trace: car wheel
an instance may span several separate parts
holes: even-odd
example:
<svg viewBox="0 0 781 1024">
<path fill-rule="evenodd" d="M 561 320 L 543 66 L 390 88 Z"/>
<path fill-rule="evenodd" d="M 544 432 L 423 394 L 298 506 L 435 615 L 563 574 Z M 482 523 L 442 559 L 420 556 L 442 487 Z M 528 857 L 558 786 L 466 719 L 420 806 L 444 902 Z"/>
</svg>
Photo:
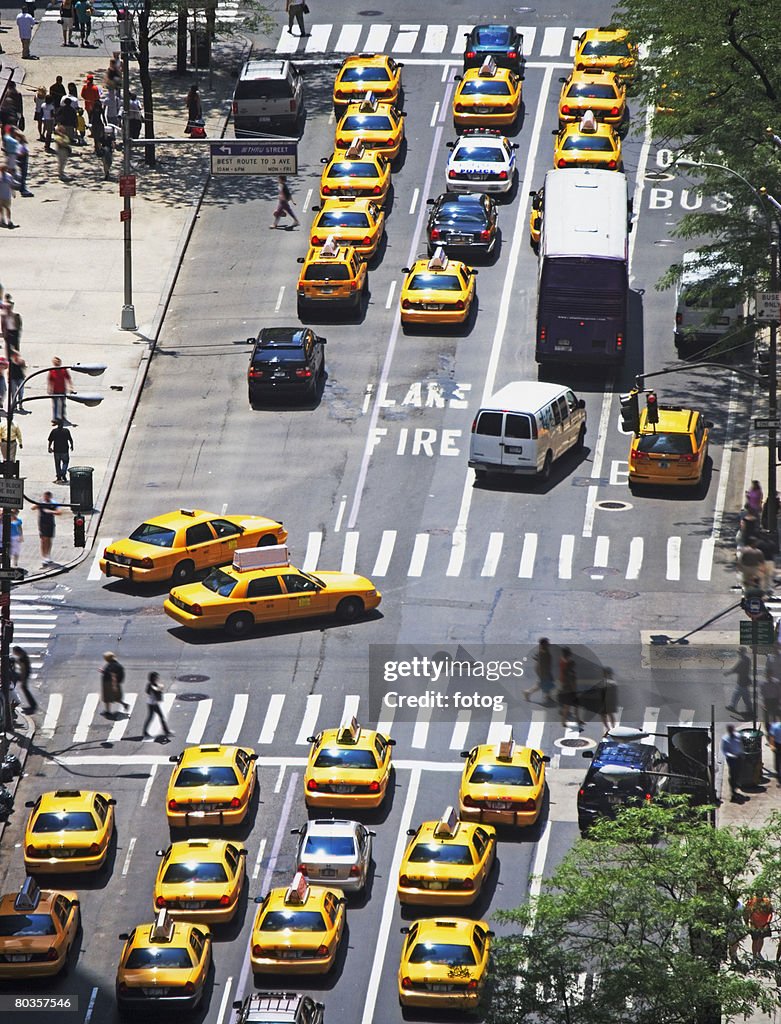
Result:
<svg viewBox="0 0 781 1024">
<path fill-rule="evenodd" d="M 231 615 L 227 620 L 225 624 L 225 629 L 232 637 L 242 637 L 248 634 L 254 625 L 254 620 L 252 615 L 247 612 L 238 612 Z"/>
<path fill-rule="evenodd" d="M 297 301 L 297 315 L 300 320 L 305 320 L 307 311 L 305 303 L 299 298 Z"/>
<path fill-rule="evenodd" d="M 585 443 L 586 431 L 586 426 L 582 425 L 579 432 L 577 441 L 575 447 L 575 451 L 582 451 Z"/>
<path fill-rule="evenodd" d="M 362 600 L 357 597 L 349 597 L 341 600 L 337 606 L 336 611 L 337 618 L 341 621 L 346 622 L 356 621 L 364 611 L 364 605 Z"/>
<path fill-rule="evenodd" d="M 475 477 L 476 481 L 480 482 L 484 482 L 487 478 L 487 471 L 484 469 L 475 469 Z"/>
<path fill-rule="evenodd" d="M 193 561 L 188 560 L 184 560 L 175 566 L 172 575 L 172 582 L 177 585 L 184 584 L 191 580 L 195 569 Z"/>
<path fill-rule="evenodd" d="M 252 409 L 258 409 L 258 402 L 251 391 L 248 394 L 248 398 L 249 404 Z"/>
<path fill-rule="evenodd" d="M 553 460 L 551 451 L 549 450 L 546 454 L 542 469 L 539 474 L 540 481 L 545 483 L 549 481 L 551 473 L 552 462 Z"/>
<path fill-rule="evenodd" d="M 278 541 L 276 537 L 273 533 L 269 533 L 262 536 L 258 543 L 258 547 L 274 546 L 278 544 Z"/>
<path fill-rule="evenodd" d="M 326 372 L 325 362 L 323 357 L 318 372 L 318 378 L 322 380 L 325 378 Z"/>
</svg>

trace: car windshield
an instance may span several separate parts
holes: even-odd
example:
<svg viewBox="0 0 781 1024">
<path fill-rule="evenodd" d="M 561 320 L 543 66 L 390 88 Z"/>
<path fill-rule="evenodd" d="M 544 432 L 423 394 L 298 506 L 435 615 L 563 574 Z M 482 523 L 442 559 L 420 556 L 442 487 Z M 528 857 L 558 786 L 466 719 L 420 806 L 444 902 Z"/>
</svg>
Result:
<svg viewBox="0 0 781 1024">
<path fill-rule="evenodd" d="M 174 784 L 176 788 L 195 788 L 203 786 L 235 786 L 238 782 L 235 770 L 230 766 L 202 765 L 182 768 L 178 774 Z"/>
<path fill-rule="evenodd" d="M 0 937 L 27 937 L 56 935 L 56 929 L 51 915 L 40 913 L 26 914 L 4 915 L 0 916 Z"/>
<path fill-rule="evenodd" d="M 462 283 L 458 276 L 445 274 L 423 273 L 416 273 L 406 287 L 411 290 L 425 290 L 462 291 L 463 287 Z"/>
<path fill-rule="evenodd" d="M 663 455 L 691 455 L 693 450 L 690 436 L 685 433 L 676 433 L 658 432 L 656 433 L 642 433 L 638 440 L 637 448 L 640 452 Z"/>
<path fill-rule="evenodd" d="M 456 162 L 468 161 L 481 162 L 505 162 L 507 157 L 500 147 L 496 146 L 465 145 L 460 147 L 453 153 L 453 160 Z"/>
<path fill-rule="evenodd" d="M 346 117 L 341 129 L 345 131 L 355 130 L 378 131 L 389 131 L 393 130 L 393 125 L 388 115 L 373 114 L 357 114 Z"/>
<path fill-rule="evenodd" d="M 571 98 L 593 98 L 614 100 L 616 96 L 613 86 L 609 84 L 602 84 L 579 82 L 581 83 L 572 83 L 566 95 Z"/>
<path fill-rule="evenodd" d="M 612 152 L 614 148 L 612 140 L 606 136 L 586 135 L 574 135 L 569 137 L 565 140 L 562 148 L 566 151 L 574 150 L 579 151 L 589 151 Z"/>
<path fill-rule="evenodd" d="M 318 858 L 331 857 L 355 857 L 355 840 L 350 836 L 329 836 L 319 835 L 315 836 L 309 835 L 307 839 L 303 850 L 304 855 Z"/>
<path fill-rule="evenodd" d="M 173 548 L 175 537 L 175 531 L 150 523 L 144 523 L 131 533 L 129 539 L 135 541 L 153 545 L 153 546 Z"/>
<path fill-rule="evenodd" d="M 320 911 L 294 910 L 286 910 L 271 911 L 265 915 L 260 926 L 260 931 L 278 932 L 288 930 L 296 932 L 314 932 L 326 930 L 326 924 Z"/>
<path fill-rule="evenodd" d="M 237 580 L 219 568 L 213 568 L 204 579 L 202 582 L 205 588 L 223 597 L 229 597 L 236 585 Z"/>
<path fill-rule="evenodd" d="M 473 860 L 469 846 L 457 844 L 444 844 L 434 842 L 430 843 L 417 843 L 410 853 L 408 859 L 412 863 L 438 863 L 464 865 L 471 865 Z"/>
<path fill-rule="evenodd" d="M 341 77 L 341 81 L 350 83 L 370 81 L 385 82 L 390 81 L 390 75 L 387 68 L 380 66 L 358 66 L 345 69 Z"/>
<path fill-rule="evenodd" d="M 473 785 L 478 784 L 520 786 L 530 786 L 534 784 L 530 771 L 527 767 L 519 765 L 477 764 L 474 769 L 469 779 L 469 783 Z"/>
<path fill-rule="evenodd" d="M 502 80 L 498 81 L 487 79 L 471 79 L 463 82 L 460 91 L 461 95 L 489 95 L 504 96 L 509 95 L 511 91 L 507 82 Z"/>
<path fill-rule="evenodd" d="M 158 946 L 133 948 L 124 966 L 128 970 L 151 968 L 178 969 L 191 969 L 193 965 L 188 951 L 185 947 Z"/>
<path fill-rule="evenodd" d="M 342 281 L 349 280 L 350 274 L 347 266 L 343 263 L 311 263 L 305 268 L 304 279 L 308 281 Z"/>
<path fill-rule="evenodd" d="M 478 26 L 475 30 L 475 40 L 478 46 L 485 47 L 508 47 L 512 39 L 512 29 L 508 26 Z"/>
<path fill-rule="evenodd" d="M 590 41 L 585 43 L 582 50 L 583 56 L 616 57 L 631 57 L 631 52 L 627 41 Z"/>
<path fill-rule="evenodd" d="M 409 962 L 416 964 L 431 963 L 458 966 L 472 966 L 477 964 L 472 947 L 460 944 L 430 943 L 420 942 L 415 945 L 409 956 Z"/>
<path fill-rule="evenodd" d="M 377 764 L 373 751 L 366 749 L 334 747 L 326 747 L 319 752 L 313 767 L 320 768 L 345 768 L 359 770 L 376 770 Z"/>
<path fill-rule="evenodd" d="M 228 877 L 224 865 L 218 862 L 205 862 L 189 861 L 169 864 L 164 874 L 162 881 L 166 884 L 179 884 L 192 882 L 207 883 L 217 883 L 226 882 Z"/>
<path fill-rule="evenodd" d="M 321 227 L 364 228 L 369 226 L 369 220 L 366 212 L 341 210 L 330 210 L 322 213 L 317 222 L 317 228 Z"/>
<path fill-rule="evenodd" d="M 332 164 L 328 172 L 329 177 L 337 178 L 354 177 L 373 178 L 378 176 L 378 171 L 373 162 L 349 161 L 340 161 Z"/>
<path fill-rule="evenodd" d="M 32 831 L 36 833 L 52 833 L 61 831 L 76 832 L 86 832 L 95 831 L 97 826 L 93 815 L 89 812 L 68 812 L 64 811 L 43 813 L 36 818 Z"/>
</svg>

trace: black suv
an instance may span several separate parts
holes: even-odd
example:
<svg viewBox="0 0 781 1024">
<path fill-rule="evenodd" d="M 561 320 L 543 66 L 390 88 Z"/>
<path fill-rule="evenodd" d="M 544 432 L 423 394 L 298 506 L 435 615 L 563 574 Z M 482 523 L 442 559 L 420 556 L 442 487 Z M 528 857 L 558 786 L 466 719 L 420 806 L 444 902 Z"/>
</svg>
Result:
<svg viewBox="0 0 781 1024">
<path fill-rule="evenodd" d="M 315 397 L 319 381 L 325 373 L 324 350 L 326 339 L 317 336 L 311 328 L 285 327 L 262 328 L 256 338 L 248 338 L 246 342 L 254 344 L 248 370 L 248 394 L 250 405 L 254 407 L 264 399 L 277 395 L 302 395 L 309 400 Z"/>
<path fill-rule="evenodd" d="M 523 37 L 513 26 L 484 24 L 475 26 L 466 36 L 466 45 L 463 60 L 464 72 L 470 68 L 479 68 L 487 57 L 491 57 L 499 67 L 507 68 L 518 74 L 523 73 Z"/>
<path fill-rule="evenodd" d="M 579 829 L 584 836 L 597 817 L 614 817 L 617 811 L 625 806 L 638 805 L 654 800 L 663 793 L 669 791 L 670 778 L 665 773 L 669 770 L 667 757 L 654 745 L 633 741 L 605 738 L 600 742 L 595 751 L 584 751 L 582 756 L 592 760 L 583 783 L 578 792 L 577 805 Z M 628 770 L 626 775 L 602 773 L 605 766 L 615 766 Z"/>
<path fill-rule="evenodd" d="M 293 1024 L 323 1024 L 324 1006 L 307 996 L 289 992 L 259 992 L 250 994 L 243 1002 L 233 1002 L 233 1008 L 240 1011 L 235 1024 Z"/>
</svg>

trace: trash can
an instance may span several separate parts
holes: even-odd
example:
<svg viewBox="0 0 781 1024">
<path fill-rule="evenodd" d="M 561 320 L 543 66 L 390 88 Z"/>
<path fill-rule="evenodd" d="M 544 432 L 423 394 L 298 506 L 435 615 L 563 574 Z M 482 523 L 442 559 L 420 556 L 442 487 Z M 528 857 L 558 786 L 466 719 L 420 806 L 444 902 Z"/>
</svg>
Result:
<svg viewBox="0 0 781 1024">
<path fill-rule="evenodd" d="M 740 787 L 755 787 L 760 785 L 762 780 L 762 740 L 763 734 L 759 729 L 750 729 L 738 730 L 743 744 L 744 754 L 741 767 L 741 777 L 738 783 Z"/>
<path fill-rule="evenodd" d="M 92 481 L 93 467 L 79 466 L 71 466 L 69 470 L 70 488 L 70 502 L 75 511 L 84 512 L 91 511 L 93 507 L 93 486 Z"/>
<path fill-rule="evenodd" d="M 191 30 L 190 34 L 191 38 L 191 54 L 190 61 L 192 66 L 198 68 L 208 68 L 210 61 L 210 37 L 208 31 L 204 26 Z"/>
</svg>

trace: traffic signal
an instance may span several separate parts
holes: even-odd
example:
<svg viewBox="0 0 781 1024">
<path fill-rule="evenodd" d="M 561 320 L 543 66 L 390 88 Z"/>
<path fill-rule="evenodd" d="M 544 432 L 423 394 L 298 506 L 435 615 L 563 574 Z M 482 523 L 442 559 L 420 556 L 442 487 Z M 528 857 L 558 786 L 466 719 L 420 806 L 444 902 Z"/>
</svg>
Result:
<svg viewBox="0 0 781 1024">
<path fill-rule="evenodd" d="M 86 546 L 85 533 L 85 517 L 81 514 L 75 514 L 73 519 L 74 535 L 74 546 L 78 548 L 83 548 Z"/>
<path fill-rule="evenodd" d="M 651 391 L 647 393 L 646 402 L 646 420 L 648 424 L 655 425 L 659 422 L 658 400 L 655 392 Z"/>
<path fill-rule="evenodd" d="M 639 433 L 639 411 L 638 392 L 634 390 L 627 394 L 619 396 L 620 400 L 622 427 L 623 431 L 629 433 Z"/>
</svg>

